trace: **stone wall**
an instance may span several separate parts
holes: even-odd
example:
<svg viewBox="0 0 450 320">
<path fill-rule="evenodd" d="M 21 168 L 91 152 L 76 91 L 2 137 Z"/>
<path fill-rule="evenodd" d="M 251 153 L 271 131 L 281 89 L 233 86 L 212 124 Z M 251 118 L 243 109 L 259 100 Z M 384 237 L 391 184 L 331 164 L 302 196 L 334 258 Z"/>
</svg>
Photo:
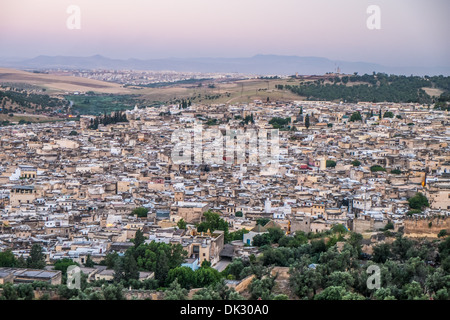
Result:
<svg viewBox="0 0 450 320">
<path fill-rule="evenodd" d="M 126 300 L 131 300 L 135 299 L 140 300 L 162 300 L 164 293 L 162 292 L 146 290 L 134 290 L 124 289 L 123 294 Z M 41 297 L 47 294 L 50 301 L 51 300 L 59 300 L 60 298 L 59 293 L 58 295 L 58 290 L 54 289 L 49 290 L 47 289 L 34 289 L 34 295 L 35 299 L 41 299 Z M 100 291 L 100 288 L 94 288 L 94 290 Z"/>
<path fill-rule="evenodd" d="M 353 222 L 352 231 L 358 233 L 364 233 L 368 231 L 373 231 L 373 224 L 371 220 L 354 219 Z"/>
<path fill-rule="evenodd" d="M 152 291 L 144 290 L 124 290 L 123 294 L 126 299 L 127 300 L 131 300 L 135 299 L 140 300 L 162 300 L 163 298 L 163 292 Z"/>
<path fill-rule="evenodd" d="M 406 218 L 404 221 L 404 232 L 406 236 L 415 237 L 425 237 L 436 238 L 439 232 L 444 229 L 450 234 L 450 217 L 440 216 L 433 217 L 413 218 Z"/>
</svg>

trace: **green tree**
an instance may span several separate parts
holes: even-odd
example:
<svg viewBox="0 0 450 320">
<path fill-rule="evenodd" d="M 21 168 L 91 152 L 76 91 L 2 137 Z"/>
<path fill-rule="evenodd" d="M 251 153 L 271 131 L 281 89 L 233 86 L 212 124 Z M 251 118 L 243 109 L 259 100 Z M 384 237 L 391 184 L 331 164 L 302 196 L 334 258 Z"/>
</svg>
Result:
<svg viewBox="0 0 450 320">
<path fill-rule="evenodd" d="M 389 111 L 386 111 L 383 116 L 383 118 L 394 118 L 394 113 Z"/>
<path fill-rule="evenodd" d="M 352 165 L 355 167 L 357 167 L 361 165 L 361 162 L 357 160 L 353 160 L 355 161 L 352 161 Z"/>
<path fill-rule="evenodd" d="M 27 266 L 27 262 L 23 256 L 22 254 L 20 257 L 16 259 L 15 267 L 22 268 L 26 268 Z"/>
<path fill-rule="evenodd" d="M 104 265 L 106 265 L 108 269 L 111 269 L 115 267 L 116 261 L 119 257 L 119 256 L 117 252 L 114 252 L 106 254 L 105 258 L 102 262 L 101 264 Z"/>
<path fill-rule="evenodd" d="M 400 261 L 404 261 L 406 258 L 409 249 L 411 249 L 413 245 L 413 243 L 411 240 L 400 235 L 396 239 L 392 244 L 392 254 L 394 254 Z"/>
<path fill-rule="evenodd" d="M 387 170 L 379 165 L 374 165 L 370 167 L 370 171 L 373 172 L 385 171 Z"/>
<path fill-rule="evenodd" d="M 205 259 L 201 264 L 202 269 L 203 268 L 206 268 L 211 267 L 211 262 Z"/>
<path fill-rule="evenodd" d="M 65 277 L 67 272 L 67 268 L 72 265 L 78 265 L 77 263 L 72 260 L 67 258 L 63 258 L 54 263 L 54 269 L 62 272 L 63 277 Z"/>
<path fill-rule="evenodd" d="M 395 300 L 395 296 L 392 295 L 391 290 L 390 288 L 379 288 L 381 289 L 377 289 L 377 290 L 374 294 L 375 301 L 376 300 Z"/>
<path fill-rule="evenodd" d="M 393 230 L 394 228 L 394 224 L 390 221 L 385 225 L 384 229 L 385 231 L 388 230 Z"/>
<path fill-rule="evenodd" d="M 15 267 L 16 265 L 16 259 L 14 255 L 11 250 L 7 250 L 3 252 L 0 252 L 0 267 Z"/>
<path fill-rule="evenodd" d="M 448 235 L 446 234 L 448 234 L 446 229 L 441 229 L 443 230 L 440 230 L 438 234 L 438 238 L 444 237 Z"/>
<path fill-rule="evenodd" d="M 242 260 L 243 259 L 238 258 L 236 259 L 235 259 L 228 265 L 224 271 L 224 273 L 227 277 L 227 275 L 232 275 L 234 279 L 240 279 L 240 275 L 242 272 L 245 266 L 246 266 Z"/>
<path fill-rule="evenodd" d="M 197 227 L 197 231 L 200 232 L 206 232 L 209 230 L 210 232 L 214 232 L 216 230 L 220 230 L 224 231 L 224 238 L 227 240 L 224 242 L 228 242 L 229 238 L 228 224 L 225 220 L 220 217 L 220 215 L 209 210 L 203 214 L 205 221 L 201 222 Z"/>
<path fill-rule="evenodd" d="M 132 252 L 127 250 L 123 258 L 124 264 L 124 279 L 127 281 L 134 279 L 138 280 L 139 278 L 139 272 L 137 264 Z"/>
<path fill-rule="evenodd" d="M 309 298 L 313 297 L 318 289 L 322 287 L 323 277 L 319 270 L 310 268 L 306 265 L 294 269 L 291 273 L 290 281 L 290 285 L 292 289 L 299 298 Z"/>
<path fill-rule="evenodd" d="M 141 218 L 147 217 L 149 209 L 144 207 L 137 207 L 139 208 L 135 208 L 132 212 L 131 215 L 136 215 Z"/>
<path fill-rule="evenodd" d="M 347 290 L 344 287 L 340 286 L 332 286 L 325 288 L 322 292 L 314 296 L 314 300 L 343 300 L 343 297 L 347 294 L 348 294 Z"/>
<path fill-rule="evenodd" d="M 355 281 L 351 274 L 349 272 L 341 271 L 333 271 L 329 276 L 327 282 L 328 286 L 342 286 L 348 289 L 350 289 L 353 285 Z"/>
<path fill-rule="evenodd" d="M 350 119 L 351 122 L 359 121 L 362 121 L 362 117 L 359 111 L 354 112 L 351 116 Z"/>
<path fill-rule="evenodd" d="M 186 289 L 182 288 L 176 279 L 170 284 L 169 289 L 165 291 L 165 294 L 164 299 L 167 300 L 187 300 L 188 292 Z"/>
<path fill-rule="evenodd" d="M 125 300 L 125 298 L 123 294 L 123 289 L 122 285 L 117 285 L 111 284 L 106 286 L 102 286 L 102 293 L 106 301 L 107 300 Z"/>
<path fill-rule="evenodd" d="M 426 298 L 425 293 L 424 295 L 423 290 L 419 283 L 415 281 L 410 282 L 412 283 L 408 283 L 404 285 L 404 290 L 408 300 L 425 300 Z"/>
<path fill-rule="evenodd" d="M 131 280 L 139 280 L 139 273 L 137 264 L 132 251 L 127 249 L 124 256 L 119 258 L 115 260 L 114 273 L 114 281 L 119 282 L 123 281 L 128 283 Z"/>
<path fill-rule="evenodd" d="M 271 292 L 275 284 L 274 278 L 270 277 L 265 277 L 267 278 L 259 279 L 255 278 L 250 284 L 249 289 L 250 289 L 251 299 L 256 300 L 256 299 L 267 300 L 273 300 L 274 296 Z"/>
<path fill-rule="evenodd" d="M 94 261 L 92 259 L 90 254 L 89 253 L 86 259 L 86 261 L 84 265 L 84 266 L 88 268 L 93 268 L 95 265 Z"/>
<path fill-rule="evenodd" d="M 439 290 L 433 295 L 433 299 L 436 300 L 445 300 L 445 301 L 449 300 L 449 290 L 444 288 Z"/>
<path fill-rule="evenodd" d="M 16 289 L 18 299 L 22 300 L 33 300 L 34 298 L 34 292 L 33 288 L 31 284 L 19 284 Z"/>
<path fill-rule="evenodd" d="M 180 219 L 177 223 L 177 227 L 180 229 L 185 230 L 187 227 L 187 223 L 183 220 L 185 219 Z"/>
<path fill-rule="evenodd" d="M 336 165 L 336 161 L 330 160 L 326 160 L 326 166 L 327 168 L 330 167 L 334 168 Z"/>
<path fill-rule="evenodd" d="M 278 243 L 278 242 L 285 234 L 285 233 L 282 229 L 278 228 L 268 228 L 267 231 L 269 232 L 269 236 L 271 243 Z"/>
<path fill-rule="evenodd" d="M 252 245 L 255 246 L 260 247 L 266 245 L 270 245 L 271 243 L 271 239 L 268 233 L 263 233 L 265 234 L 259 234 L 254 236 L 253 238 Z"/>
<path fill-rule="evenodd" d="M 134 244 L 135 249 L 145 242 L 146 238 L 144 237 L 143 232 L 139 229 L 138 229 L 135 234 L 135 238 L 131 240 Z"/>
<path fill-rule="evenodd" d="M 373 256 L 372 258 L 374 262 L 379 263 L 384 263 L 391 255 L 391 251 L 390 245 L 386 243 L 381 243 L 383 244 L 376 245 L 373 249 Z"/>
<path fill-rule="evenodd" d="M 417 209 L 422 210 L 426 207 L 429 207 L 429 203 L 427 198 L 426 197 L 426 196 L 419 192 L 415 194 L 416 195 L 408 199 L 409 207 L 412 209 Z"/>
<path fill-rule="evenodd" d="M 221 275 L 216 269 L 209 267 L 202 267 L 195 272 L 196 283 L 197 287 L 206 287 L 206 286 L 214 284 L 218 282 L 222 279 Z"/>
<path fill-rule="evenodd" d="M 12 283 L 6 283 L 3 287 L 2 297 L 6 300 L 18 300 L 18 295 L 16 289 Z"/>
<path fill-rule="evenodd" d="M 310 126 L 310 117 L 308 113 L 305 118 L 305 126 L 308 130 Z"/>
<path fill-rule="evenodd" d="M 230 288 L 226 285 L 224 281 L 220 281 L 215 284 L 211 285 L 196 292 L 193 297 L 193 300 L 246 300 L 232 288 Z"/>
<path fill-rule="evenodd" d="M 340 223 L 333 225 L 332 229 L 331 227 L 331 232 L 333 233 L 344 234 L 348 232 L 348 229 L 342 224 L 338 224 Z"/>
<path fill-rule="evenodd" d="M 234 232 L 229 233 L 229 240 L 232 241 L 238 240 L 242 241 L 243 239 L 243 235 L 250 232 L 249 231 L 249 230 L 243 228 Z"/>
<path fill-rule="evenodd" d="M 167 256 L 166 252 L 162 251 L 159 256 L 159 258 L 157 262 L 156 263 L 157 266 L 155 272 L 155 279 L 157 279 L 161 285 L 165 283 L 168 273 L 170 270 L 169 262 L 169 258 Z"/>
<path fill-rule="evenodd" d="M 176 267 L 178 268 L 171 269 L 168 273 L 168 275 L 166 281 L 166 285 L 170 286 L 170 284 L 176 280 L 178 281 L 179 285 L 183 288 L 188 289 L 195 288 L 196 286 L 196 278 L 195 273 L 191 268 L 187 267 Z"/>
<path fill-rule="evenodd" d="M 27 267 L 29 268 L 38 269 L 42 269 L 46 266 L 45 260 L 45 256 L 42 251 L 42 247 L 38 244 L 33 244 L 31 250 L 30 255 L 27 260 Z"/>
<path fill-rule="evenodd" d="M 361 254 L 362 250 L 362 244 L 363 236 L 360 234 L 355 232 L 351 232 L 350 235 L 350 236 L 347 241 L 353 248 L 357 251 L 358 255 Z"/>
</svg>

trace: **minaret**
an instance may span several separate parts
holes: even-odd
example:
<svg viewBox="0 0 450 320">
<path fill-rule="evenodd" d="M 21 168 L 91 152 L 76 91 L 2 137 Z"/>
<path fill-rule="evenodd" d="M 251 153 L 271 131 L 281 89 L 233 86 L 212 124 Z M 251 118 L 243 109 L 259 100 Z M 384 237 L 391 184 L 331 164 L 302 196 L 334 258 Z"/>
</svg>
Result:
<svg viewBox="0 0 450 320">
<path fill-rule="evenodd" d="M 265 213 L 271 213 L 271 202 L 268 197 L 265 202 Z"/>
</svg>

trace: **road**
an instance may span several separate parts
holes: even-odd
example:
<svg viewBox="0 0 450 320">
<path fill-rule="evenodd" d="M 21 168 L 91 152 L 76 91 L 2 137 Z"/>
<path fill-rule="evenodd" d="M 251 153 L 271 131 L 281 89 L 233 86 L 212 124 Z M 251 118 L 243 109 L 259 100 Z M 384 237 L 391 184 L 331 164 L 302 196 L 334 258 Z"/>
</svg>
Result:
<svg viewBox="0 0 450 320">
<path fill-rule="evenodd" d="M 228 260 L 221 260 L 212 267 L 220 272 L 224 270 L 228 265 L 229 264 L 232 262 Z"/>
</svg>

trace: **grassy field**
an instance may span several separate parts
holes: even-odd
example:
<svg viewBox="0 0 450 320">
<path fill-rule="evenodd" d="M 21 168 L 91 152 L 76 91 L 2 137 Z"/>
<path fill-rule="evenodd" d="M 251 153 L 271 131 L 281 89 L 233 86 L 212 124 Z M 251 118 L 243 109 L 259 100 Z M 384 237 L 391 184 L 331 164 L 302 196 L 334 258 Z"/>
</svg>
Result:
<svg viewBox="0 0 450 320">
<path fill-rule="evenodd" d="M 137 101 L 135 96 L 127 95 L 115 95 L 111 94 L 109 95 L 69 95 L 65 96 L 66 100 L 73 101 L 72 112 L 73 113 L 81 114 L 98 115 L 109 112 L 131 109 L 136 105 Z"/>
</svg>

